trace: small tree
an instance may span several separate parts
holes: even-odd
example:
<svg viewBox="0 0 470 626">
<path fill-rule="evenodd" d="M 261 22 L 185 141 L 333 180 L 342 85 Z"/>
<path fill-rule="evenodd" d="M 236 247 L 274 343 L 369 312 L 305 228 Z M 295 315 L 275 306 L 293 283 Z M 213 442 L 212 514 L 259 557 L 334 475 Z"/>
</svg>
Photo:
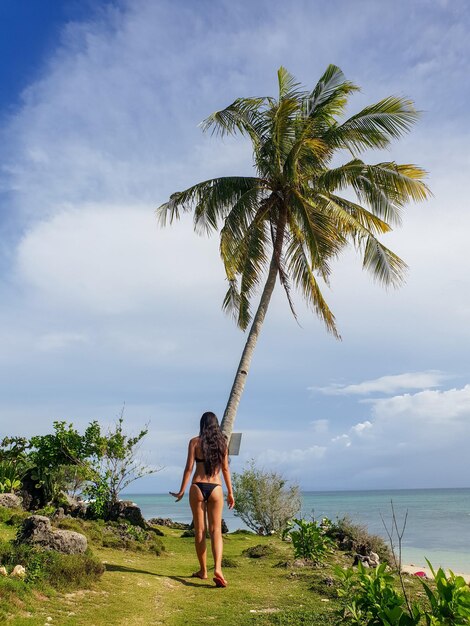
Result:
<svg viewBox="0 0 470 626">
<path fill-rule="evenodd" d="M 253 460 L 241 474 L 234 473 L 233 478 L 235 505 L 235 514 L 251 529 L 258 533 L 267 535 L 273 532 L 279 532 L 286 528 L 288 523 L 299 511 L 301 507 L 300 488 L 295 484 L 289 486 L 287 482 L 279 473 L 267 471 L 256 468 Z"/>
<path fill-rule="evenodd" d="M 21 488 L 22 484 L 22 480 L 28 469 L 28 459 L 25 451 L 28 442 L 26 438 L 18 437 L 5 437 L 0 442 L 0 493 L 13 493 Z"/>
<path fill-rule="evenodd" d="M 102 434 L 98 422 L 91 423 L 89 429 L 93 430 L 91 438 L 94 445 L 94 450 L 89 462 L 90 466 L 90 482 L 86 489 L 87 495 L 93 499 L 92 508 L 93 514 L 98 517 L 106 517 L 112 507 L 119 499 L 120 492 L 133 482 L 142 477 L 157 472 L 160 468 L 154 468 L 144 465 L 137 456 L 139 445 L 144 437 L 148 434 L 148 426 L 144 427 L 136 436 L 132 437 L 123 432 L 123 411 L 112 429 L 106 434 Z"/>
</svg>

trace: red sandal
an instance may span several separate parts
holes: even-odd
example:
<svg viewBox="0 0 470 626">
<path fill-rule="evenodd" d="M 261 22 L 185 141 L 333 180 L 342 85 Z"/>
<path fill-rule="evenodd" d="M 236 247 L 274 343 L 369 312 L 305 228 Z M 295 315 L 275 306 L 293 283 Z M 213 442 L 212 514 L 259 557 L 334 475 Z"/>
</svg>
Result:
<svg viewBox="0 0 470 626">
<path fill-rule="evenodd" d="M 213 579 L 214 582 L 217 588 L 223 588 L 227 587 L 227 582 L 223 577 L 219 575 L 215 575 Z"/>
</svg>

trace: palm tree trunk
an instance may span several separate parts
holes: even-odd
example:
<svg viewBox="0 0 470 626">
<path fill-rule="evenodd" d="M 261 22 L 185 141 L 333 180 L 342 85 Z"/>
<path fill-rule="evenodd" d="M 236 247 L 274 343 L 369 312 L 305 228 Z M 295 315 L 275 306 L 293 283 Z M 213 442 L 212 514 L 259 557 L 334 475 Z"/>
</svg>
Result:
<svg viewBox="0 0 470 626">
<path fill-rule="evenodd" d="M 256 313 L 253 320 L 242 354 L 231 390 L 224 414 L 221 425 L 222 430 L 229 441 L 232 432 L 238 407 L 245 385 L 251 362 L 254 352 L 269 305 L 276 281 L 279 270 L 281 254 L 287 217 L 284 210 L 282 211 L 279 222 L 273 249 L 273 253 L 270 264 L 269 272 Z"/>
</svg>

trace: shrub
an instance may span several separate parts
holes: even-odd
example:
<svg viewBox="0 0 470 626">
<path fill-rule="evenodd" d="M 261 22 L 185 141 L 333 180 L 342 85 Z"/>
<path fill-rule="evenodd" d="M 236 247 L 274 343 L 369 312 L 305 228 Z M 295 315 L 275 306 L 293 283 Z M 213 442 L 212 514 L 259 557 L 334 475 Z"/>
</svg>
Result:
<svg viewBox="0 0 470 626">
<path fill-rule="evenodd" d="M 398 593 L 394 587 L 394 578 L 392 574 L 386 572 L 386 563 L 382 564 L 376 568 L 366 569 L 360 562 L 356 570 L 350 568 L 343 571 L 340 567 L 335 570 L 341 584 L 338 595 L 346 600 L 341 617 L 342 621 L 359 626 L 417 626 L 421 618 L 420 608 L 416 605 L 408 609 L 404 597 Z"/>
<path fill-rule="evenodd" d="M 4 507 L 0 507 L 0 523 L 4 523 L 12 526 L 19 525 L 26 517 L 30 515 L 29 513 L 20 509 L 13 509 Z"/>
<path fill-rule="evenodd" d="M 410 601 L 395 590 L 396 581 L 393 575 L 386 572 L 386 565 L 383 564 L 374 569 L 366 569 L 360 562 L 356 571 L 352 568 L 345 570 L 337 568 L 336 573 L 342 585 L 337 594 L 345 599 L 342 621 L 363 626 L 416 626 L 424 620 L 427 626 L 461 626 L 470 624 L 470 590 L 464 579 L 450 572 L 448 577 L 440 567 L 436 572 L 428 561 L 434 580 L 434 591 L 426 582 L 421 581 L 430 604 L 430 610 Z"/>
<path fill-rule="evenodd" d="M 235 515 L 241 518 L 248 527 L 259 534 L 269 535 L 275 532 L 280 532 L 287 526 L 288 522 L 301 508 L 300 490 L 298 485 L 288 485 L 286 480 L 278 473 L 265 471 L 256 468 L 253 460 L 241 474 L 233 473 L 233 483 L 235 503 Z"/>
<path fill-rule="evenodd" d="M 243 555 L 250 558 L 259 558 L 275 556 L 277 552 L 272 546 L 268 545 L 259 544 L 245 549 L 242 553 Z"/>
<path fill-rule="evenodd" d="M 426 624 L 429 626 L 442 625 L 456 626 L 470 623 L 470 589 L 462 576 L 457 576 L 451 571 L 448 577 L 440 567 L 436 572 L 429 561 L 427 561 L 430 568 L 433 574 L 436 587 L 434 593 L 425 581 L 421 581 L 431 606 L 431 613 L 425 613 Z"/>
<path fill-rule="evenodd" d="M 337 542 L 338 546 L 341 550 L 349 551 L 363 555 L 369 555 L 371 551 L 377 553 L 381 561 L 389 563 L 393 561 L 389 546 L 386 544 L 385 540 L 378 536 L 369 533 L 366 527 L 362 525 L 354 523 L 347 515 L 344 518 L 338 519 L 326 528 L 326 534 Z"/>
<path fill-rule="evenodd" d="M 0 563 L 10 569 L 19 564 L 26 568 L 26 577 L 25 582 L 36 586 L 40 583 L 51 586 L 55 589 L 62 591 L 70 589 L 87 587 L 101 576 L 105 569 L 103 564 L 90 553 L 75 555 L 62 554 L 54 551 L 45 551 L 33 546 L 22 544 L 17 545 L 13 542 L 2 541 L 0 545 Z"/>
<path fill-rule="evenodd" d="M 287 535 L 291 538 L 295 557 L 308 560 L 312 560 L 318 563 L 322 563 L 329 552 L 330 554 L 333 541 L 326 534 L 325 529 L 318 523 L 314 520 L 309 522 L 302 519 L 293 519 L 283 536 Z"/>
<path fill-rule="evenodd" d="M 71 530 L 84 534 L 88 540 L 98 546 L 119 549 L 125 549 L 135 551 L 152 551 L 159 556 L 165 549 L 162 542 L 152 529 L 148 531 L 127 522 L 105 522 L 102 520 L 85 520 L 78 518 L 66 518 L 57 522 L 57 526 L 62 529 Z"/>
</svg>

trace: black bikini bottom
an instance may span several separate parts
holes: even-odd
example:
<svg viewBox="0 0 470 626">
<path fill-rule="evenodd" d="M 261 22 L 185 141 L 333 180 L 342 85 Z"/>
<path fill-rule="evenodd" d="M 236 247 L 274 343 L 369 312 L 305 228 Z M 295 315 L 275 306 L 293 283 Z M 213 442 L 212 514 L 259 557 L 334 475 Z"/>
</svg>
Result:
<svg viewBox="0 0 470 626">
<path fill-rule="evenodd" d="M 203 496 L 204 501 L 208 501 L 209 497 L 214 489 L 214 488 L 218 486 L 222 486 L 223 485 L 217 483 L 197 482 L 192 483 L 197 486 L 200 490 Z"/>
</svg>

